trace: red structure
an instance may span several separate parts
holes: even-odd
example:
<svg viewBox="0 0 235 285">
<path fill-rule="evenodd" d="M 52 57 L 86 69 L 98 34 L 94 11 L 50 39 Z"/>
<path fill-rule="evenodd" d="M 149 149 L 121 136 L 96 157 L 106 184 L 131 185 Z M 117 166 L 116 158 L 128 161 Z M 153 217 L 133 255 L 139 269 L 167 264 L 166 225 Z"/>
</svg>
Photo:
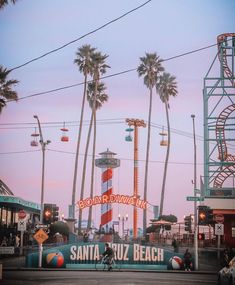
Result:
<svg viewBox="0 0 235 285">
<path fill-rule="evenodd" d="M 117 154 L 111 152 L 108 148 L 106 152 L 100 153 L 101 157 L 101 158 L 95 160 L 95 164 L 96 166 L 101 168 L 102 169 L 101 186 L 101 195 L 106 195 L 109 197 L 113 192 L 112 181 L 113 173 L 112 168 L 115 168 L 120 166 L 120 160 L 113 157 L 113 156 Z M 113 228 L 112 219 L 112 204 L 110 203 L 106 203 L 101 205 L 101 229 L 102 229 L 107 233 Z"/>
<path fill-rule="evenodd" d="M 136 199 L 139 197 L 138 190 L 138 128 L 141 127 L 146 127 L 146 125 L 144 121 L 143 120 L 135 119 L 126 119 L 127 124 L 128 122 L 129 127 L 132 126 L 134 126 L 134 175 L 133 186 L 134 184 L 133 191 L 133 195 Z M 134 206 L 133 213 L 133 238 L 136 239 L 137 237 L 137 227 L 138 213 L 137 208 L 138 207 Z"/>
</svg>

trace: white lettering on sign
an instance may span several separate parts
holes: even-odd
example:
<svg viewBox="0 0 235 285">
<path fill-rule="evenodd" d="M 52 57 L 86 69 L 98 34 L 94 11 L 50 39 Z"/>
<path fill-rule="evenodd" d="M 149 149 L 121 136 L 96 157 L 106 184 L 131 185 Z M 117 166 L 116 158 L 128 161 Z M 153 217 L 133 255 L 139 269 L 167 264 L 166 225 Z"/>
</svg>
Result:
<svg viewBox="0 0 235 285">
<path fill-rule="evenodd" d="M 144 246 L 137 244 L 133 244 L 133 251 L 129 244 L 118 244 L 114 243 L 110 245 L 114 251 L 114 259 L 122 261 L 129 261 L 130 259 L 134 261 L 151 262 L 159 262 L 164 261 L 164 251 L 163 249 L 150 246 Z M 88 244 L 86 245 L 79 245 L 81 246 L 72 245 L 70 248 L 70 260 L 79 260 L 83 261 L 90 260 L 99 260 L 101 254 L 99 248 L 99 244 Z"/>
<path fill-rule="evenodd" d="M 157 261 L 163 261 L 164 259 L 164 250 L 160 248 L 158 248 L 158 254 Z"/>
<path fill-rule="evenodd" d="M 129 244 L 118 244 L 114 243 L 113 245 L 112 243 L 112 247 L 114 251 L 114 258 L 115 260 L 119 260 L 128 261 L 129 260 L 128 255 L 129 248 Z"/>
<path fill-rule="evenodd" d="M 98 260 L 100 255 L 99 250 L 99 245 L 86 245 L 80 246 L 73 245 L 70 249 L 71 254 L 70 257 L 71 260 Z"/>
<path fill-rule="evenodd" d="M 157 256 L 156 255 L 157 249 L 154 247 L 152 247 L 151 250 L 152 261 L 157 261 Z"/>
<path fill-rule="evenodd" d="M 164 251 L 163 249 L 147 246 L 141 246 L 138 244 L 134 244 L 133 247 L 133 260 L 136 261 L 164 261 Z"/>
</svg>

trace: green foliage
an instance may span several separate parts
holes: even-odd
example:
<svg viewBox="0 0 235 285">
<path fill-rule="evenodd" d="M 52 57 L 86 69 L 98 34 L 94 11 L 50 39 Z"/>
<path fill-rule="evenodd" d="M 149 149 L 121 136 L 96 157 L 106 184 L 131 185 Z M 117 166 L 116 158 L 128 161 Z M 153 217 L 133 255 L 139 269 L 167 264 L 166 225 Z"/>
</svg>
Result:
<svg viewBox="0 0 235 285">
<path fill-rule="evenodd" d="M 0 64 L 0 114 L 2 110 L 5 107 L 7 102 L 12 100 L 17 101 L 18 97 L 16 92 L 12 90 L 13 86 L 18 83 L 18 80 L 8 80 L 7 78 L 10 72 L 10 70 L 8 70 L 2 66 Z"/>
<path fill-rule="evenodd" d="M 69 228 L 67 223 L 60 221 L 58 221 L 50 225 L 50 233 L 52 236 L 57 233 L 59 233 L 63 235 L 68 236 L 69 234 Z"/>
<path fill-rule="evenodd" d="M 171 214 L 169 215 L 163 215 L 158 218 L 158 220 L 162 220 L 167 221 L 172 223 L 176 223 L 177 221 L 177 217 Z"/>
<path fill-rule="evenodd" d="M 146 228 L 146 233 L 159 232 L 160 230 L 160 226 L 156 225 L 152 225 Z"/>
</svg>

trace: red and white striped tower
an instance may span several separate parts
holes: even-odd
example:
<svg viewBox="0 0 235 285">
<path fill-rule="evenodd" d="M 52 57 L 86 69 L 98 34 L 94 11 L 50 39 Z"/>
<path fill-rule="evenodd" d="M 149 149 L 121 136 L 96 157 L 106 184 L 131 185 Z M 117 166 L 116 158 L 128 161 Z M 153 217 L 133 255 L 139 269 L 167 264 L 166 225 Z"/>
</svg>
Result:
<svg viewBox="0 0 235 285">
<path fill-rule="evenodd" d="M 107 151 L 100 153 L 101 157 L 101 158 L 95 160 L 95 165 L 100 168 L 102 169 L 101 186 L 101 195 L 105 195 L 110 196 L 113 192 L 112 182 L 113 172 L 112 168 L 115 168 L 120 166 L 120 160 L 113 157 L 113 156 L 117 154 L 112 152 L 107 149 Z M 112 221 L 112 204 L 108 203 L 101 205 L 101 228 L 103 228 L 106 234 L 107 233 L 108 233 L 113 226 Z"/>
</svg>

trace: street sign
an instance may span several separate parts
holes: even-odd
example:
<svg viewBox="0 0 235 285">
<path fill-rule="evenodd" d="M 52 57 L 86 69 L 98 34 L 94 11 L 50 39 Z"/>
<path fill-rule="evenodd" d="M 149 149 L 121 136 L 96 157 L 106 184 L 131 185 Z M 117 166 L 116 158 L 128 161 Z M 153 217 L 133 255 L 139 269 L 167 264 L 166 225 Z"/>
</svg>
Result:
<svg viewBox="0 0 235 285">
<path fill-rule="evenodd" d="M 43 229 L 48 229 L 48 225 L 40 224 L 36 224 L 35 227 L 36 230 Z"/>
<path fill-rule="evenodd" d="M 19 220 L 18 223 L 18 231 L 26 231 L 26 221 L 24 220 Z"/>
<path fill-rule="evenodd" d="M 215 235 L 224 235 L 224 224 L 218 223 L 219 224 L 215 224 Z"/>
<path fill-rule="evenodd" d="M 186 199 L 188 201 L 204 201 L 204 197 L 192 196 L 187 196 Z"/>
<path fill-rule="evenodd" d="M 18 216 L 19 219 L 24 219 L 26 217 L 26 213 L 22 208 L 20 211 L 19 209 Z"/>
<path fill-rule="evenodd" d="M 224 223 L 224 215 L 222 214 L 216 214 L 215 217 L 215 221 L 218 223 L 222 223 L 220 224 Z"/>
<path fill-rule="evenodd" d="M 43 229 L 39 229 L 34 235 L 35 236 L 33 236 L 36 241 L 40 244 L 41 244 L 46 240 L 48 239 L 48 236 Z"/>
</svg>

